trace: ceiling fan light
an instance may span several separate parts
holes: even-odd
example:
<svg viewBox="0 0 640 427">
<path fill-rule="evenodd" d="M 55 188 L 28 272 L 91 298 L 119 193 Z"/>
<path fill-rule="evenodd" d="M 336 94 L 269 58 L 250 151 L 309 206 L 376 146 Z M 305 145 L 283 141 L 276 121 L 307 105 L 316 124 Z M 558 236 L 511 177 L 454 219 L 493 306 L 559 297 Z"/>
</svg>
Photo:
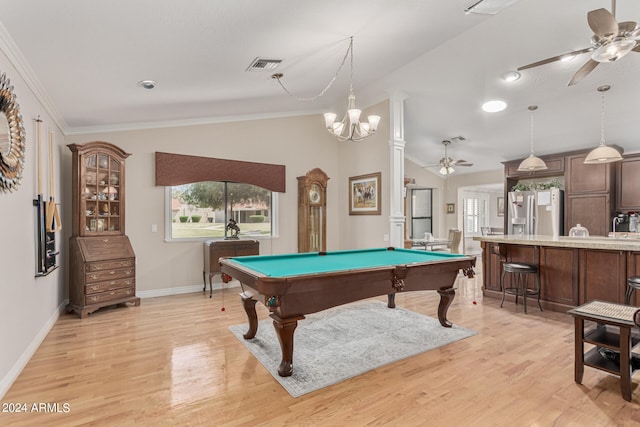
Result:
<svg viewBox="0 0 640 427">
<path fill-rule="evenodd" d="M 604 44 L 592 52 L 591 58 L 595 61 L 600 62 L 612 62 L 621 58 L 630 52 L 636 46 L 636 41 L 624 38 L 620 38 Z"/>
<path fill-rule="evenodd" d="M 447 175 L 451 174 L 456 171 L 455 170 L 452 166 L 442 166 L 439 172 L 442 175 Z"/>
<path fill-rule="evenodd" d="M 601 142 L 601 144 L 596 148 L 589 152 L 587 156 L 584 161 L 584 164 L 594 164 L 609 163 L 619 161 L 623 159 L 622 156 L 618 150 Z"/>
<path fill-rule="evenodd" d="M 540 158 L 536 156 L 532 153 L 530 156 L 521 162 L 517 170 L 520 171 L 530 171 L 545 170 L 549 168 L 544 161 Z"/>
</svg>

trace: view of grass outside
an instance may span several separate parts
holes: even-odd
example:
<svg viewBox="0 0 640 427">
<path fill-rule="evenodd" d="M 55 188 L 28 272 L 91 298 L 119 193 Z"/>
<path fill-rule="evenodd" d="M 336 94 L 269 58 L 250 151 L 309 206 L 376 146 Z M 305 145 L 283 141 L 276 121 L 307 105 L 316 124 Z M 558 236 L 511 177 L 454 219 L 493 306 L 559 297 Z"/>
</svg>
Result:
<svg viewBox="0 0 640 427">
<path fill-rule="evenodd" d="M 224 238 L 224 233 L 225 225 L 214 223 L 186 223 L 174 222 L 172 225 L 172 237 L 175 239 L 186 238 L 184 239 L 195 238 Z M 237 223 L 241 230 L 238 235 L 240 238 L 244 237 L 248 238 L 252 236 L 270 235 L 270 223 Z"/>
<path fill-rule="evenodd" d="M 187 239 L 202 238 L 221 239 L 232 234 L 231 230 L 224 231 L 227 224 L 232 217 L 240 229 L 237 237 L 266 236 L 271 235 L 271 201 L 272 195 L 270 191 L 253 185 L 237 183 L 219 182 L 200 182 L 171 187 L 171 216 L 172 220 L 171 239 Z"/>
</svg>

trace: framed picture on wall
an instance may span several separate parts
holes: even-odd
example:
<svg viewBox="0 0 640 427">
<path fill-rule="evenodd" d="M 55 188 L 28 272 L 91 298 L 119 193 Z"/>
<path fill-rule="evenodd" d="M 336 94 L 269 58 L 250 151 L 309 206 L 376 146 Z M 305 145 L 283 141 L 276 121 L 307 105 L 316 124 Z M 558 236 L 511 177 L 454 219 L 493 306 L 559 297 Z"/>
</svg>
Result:
<svg viewBox="0 0 640 427">
<path fill-rule="evenodd" d="M 497 215 L 500 216 L 504 216 L 504 197 L 497 197 Z"/>
<path fill-rule="evenodd" d="M 455 212 L 455 203 L 447 203 L 446 206 L 446 213 L 449 214 L 454 214 Z"/>
<path fill-rule="evenodd" d="M 349 177 L 349 215 L 381 215 L 381 172 L 371 174 Z"/>
</svg>

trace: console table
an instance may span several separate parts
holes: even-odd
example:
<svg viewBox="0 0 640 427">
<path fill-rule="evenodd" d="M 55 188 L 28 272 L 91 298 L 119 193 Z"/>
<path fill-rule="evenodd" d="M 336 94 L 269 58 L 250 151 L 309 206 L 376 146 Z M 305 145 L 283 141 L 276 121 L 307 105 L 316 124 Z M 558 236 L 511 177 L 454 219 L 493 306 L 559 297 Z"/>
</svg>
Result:
<svg viewBox="0 0 640 427">
<path fill-rule="evenodd" d="M 581 385 L 585 366 L 587 366 L 604 371 L 619 377 L 620 381 L 622 397 L 627 401 L 632 401 L 631 377 L 634 371 L 631 362 L 633 347 L 640 342 L 640 337 L 631 334 L 631 328 L 636 326 L 635 318 L 639 308 L 630 306 L 605 302 L 596 300 L 567 311 L 574 317 L 575 325 L 575 382 Z M 619 352 L 619 363 L 604 357 L 599 353 L 599 347 Z M 595 322 L 597 326 L 585 330 L 585 320 Z M 584 343 L 595 345 L 590 350 L 584 353 Z"/>
<path fill-rule="evenodd" d="M 246 240 L 238 239 L 236 240 L 208 240 L 204 242 L 204 260 L 203 277 L 204 285 L 203 292 L 206 291 L 207 282 L 206 278 L 208 274 L 210 293 L 210 298 L 212 295 L 212 277 L 216 274 L 221 274 L 219 262 L 219 257 L 232 257 L 252 255 L 259 255 L 259 242 L 255 240 Z"/>
</svg>

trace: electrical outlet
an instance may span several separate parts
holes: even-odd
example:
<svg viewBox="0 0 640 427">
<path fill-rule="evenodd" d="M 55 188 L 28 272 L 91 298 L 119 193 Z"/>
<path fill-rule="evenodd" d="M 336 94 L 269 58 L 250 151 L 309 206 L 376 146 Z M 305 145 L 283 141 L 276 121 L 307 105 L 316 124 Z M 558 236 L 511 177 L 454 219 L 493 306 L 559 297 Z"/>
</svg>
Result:
<svg viewBox="0 0 640 427">
<path fill-rule="evenodd" d="M 158 231 L 157 224 L 152 224 L 151 227 L 151 232 L 156 233 Z"/>
<path fill-rule="evenodd" d="M 390 241 L 389 240 L 389 234 L 384 234 L 383 236 L 383 240 L 386 242 Z"/>
</svg>

